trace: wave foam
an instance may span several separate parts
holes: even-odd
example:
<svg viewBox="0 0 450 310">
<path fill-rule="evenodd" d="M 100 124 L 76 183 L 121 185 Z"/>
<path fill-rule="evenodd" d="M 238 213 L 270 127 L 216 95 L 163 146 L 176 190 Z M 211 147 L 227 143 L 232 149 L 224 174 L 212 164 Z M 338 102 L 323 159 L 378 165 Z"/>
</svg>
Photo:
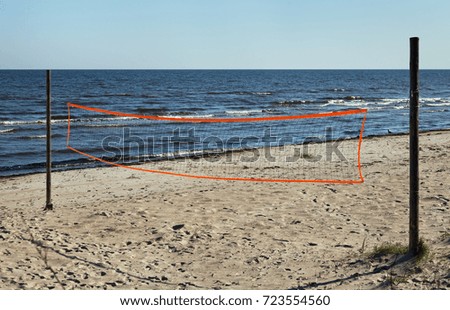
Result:
<svg viewBox="0 0 450 310">
<path fill-rule="evenodd" d="M 234 115 L 246 115 L 259 114 L 263 112 L 263 110 L 241 110 L 239 111 L 228 111 L 224 112 L 227 114 Z"/>
<path fill-rule="evenodd" d="M 166 117 L 167 118 L 180 118 L 178 119 L 187 118 L 210 118 L 214 117 L 214 114 L 199 115 L 189 114 L 178 115 L 168 114 L 170 115 L 161 116 L 162 118 Z"/>
<path fill-rule="evenodd" d="M 8 129 L 0 130 L 0 134 L 6 134 L 15 132 L 17 130 L 14 128 L 10 128 L 12 129 Z"/>
</svg>

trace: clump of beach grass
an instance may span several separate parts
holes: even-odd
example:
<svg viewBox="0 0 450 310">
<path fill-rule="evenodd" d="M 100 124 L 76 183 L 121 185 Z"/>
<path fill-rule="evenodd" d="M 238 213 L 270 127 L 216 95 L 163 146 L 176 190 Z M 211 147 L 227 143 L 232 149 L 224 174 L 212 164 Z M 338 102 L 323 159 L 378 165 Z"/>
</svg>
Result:
<svg viewBox="0 0 450 310">
<path fill-rule="evenodd" d="M 419 242 L 419 250 L 418 254 L 416 258 L 416 263 L 419 263 L 417 264 L 427 261 L 430 256 L 430 249 L 428 245 L 422 240 L 424 239 L 420 239 Z"/>
<path fill-rule="evenodd" d="M 391 244 L 393 243 L 383 243 L 383 244 L 379 246 L 375 246 L 375 247 L 372 253 L 370 253 L 369 257 L 372 258 L 376 258 L 381 256 L 390 255 L 403 255 L 408 253 L 408 247 L 403 245 L 399 243 Z"/>
<path fill-rule="evenodd" d="M 384 243 L 379 246 L 375 246 L 374 250 L 369 254 L 369 258 L 377 258 L 382 256 L 391 255 L 407 255 L 409 252 L 409 247 L 400 243 Z M 419 239 L 419 250 L 417 254 L 414 258 L 415 264 L 419 264 L 425 261 L 429 258 L 430 254 L 430 250 L 429 246 L 425 243 L 423 239 Z"/>
</svg>

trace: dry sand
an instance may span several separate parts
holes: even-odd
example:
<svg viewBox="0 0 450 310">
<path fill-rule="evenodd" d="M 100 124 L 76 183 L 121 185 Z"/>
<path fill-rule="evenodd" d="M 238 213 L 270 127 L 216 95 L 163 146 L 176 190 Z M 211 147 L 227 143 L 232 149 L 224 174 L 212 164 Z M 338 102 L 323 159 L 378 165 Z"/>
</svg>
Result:
<svg viewBox="0 0 450 310">
<path fill-rule="evenodd" d="M 408 136 L 366 138 L 363 144 L 363 171 L 366 183 L 359 185 L 342 185 L 287 183 L 264 183 L 202 180 L 140 172 L 119 168 L 100 168 L 53 173 L 53 199 L 55 211 L 42 212 L 45 201 L 45 174 L 40 174 L 0 179 L 0 289 L 288 289 L 292 288 L 345 289 L 450 289 L 450 131 L 422 133 L 420 160 L 421 185 L 420 222 L 421 235 L 430 250 L 430 256 L 421 263 L 403 262 L 403 256 L 388 255 L 369 257 L 374 248 L 386 242 L 408 244 Z"/>
</svg>

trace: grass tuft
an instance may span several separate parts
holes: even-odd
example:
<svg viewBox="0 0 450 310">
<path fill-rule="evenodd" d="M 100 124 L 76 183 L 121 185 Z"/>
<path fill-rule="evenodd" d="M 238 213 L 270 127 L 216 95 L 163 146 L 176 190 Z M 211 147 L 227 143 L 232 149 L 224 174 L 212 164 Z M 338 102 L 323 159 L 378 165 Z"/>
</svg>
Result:
<svg viewBox="0 0 450 310">
<path fill-rule="evenodd" d="M 373 251 L 370 255 L 371 258 L 374 258 L 386 255 L 398 255 L 407 254 L 408 252 L 408 247 L 397 243 L 395 244 L 385 243 L 383 244 L 375 247 Z"/>
<path fill-rule="evenodd" d="M 399 243 L 392 244 L 390 243 L 384 243 L 379 246 L 375 246 L 374 250 L 369 255 L 370 258 L 378 258 L 382 256 L 389 255 L 404 255 L 408 254 L 409 250 L 408 246 L 403 245 Z M 414 259 L 416 264 L 422 263 L 428 259 L 430 255 L 430 249 L 428 245 L 420 238 L 419 245 L 419 250 L 417 255 Z"/>
</svg>

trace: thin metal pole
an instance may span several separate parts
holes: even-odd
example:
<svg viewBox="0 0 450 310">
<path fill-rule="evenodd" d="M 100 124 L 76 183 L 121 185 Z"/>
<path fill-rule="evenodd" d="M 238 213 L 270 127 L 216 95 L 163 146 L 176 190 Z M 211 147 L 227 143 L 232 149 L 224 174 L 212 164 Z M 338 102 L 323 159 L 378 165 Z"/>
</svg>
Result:
<svg viewBox="0 0 450 310">
<path fill-rule="evenodd" d="M 410 40 L 410 212 L 409 235 L 409 253 L 415 256 L 419 251 L 419 135 L 418 131 L 419 125 L 419 48 L 419 38 L 413 36 Z"/>
<path fill-rule="evenodd" d="M 46 204 L 44 210 L 53 210 L 53 205 L 51 201 L 51 70 L 46 70 L 46 98 L 47 96 L 46 105 L 46 146 Z"/>
</svg>

